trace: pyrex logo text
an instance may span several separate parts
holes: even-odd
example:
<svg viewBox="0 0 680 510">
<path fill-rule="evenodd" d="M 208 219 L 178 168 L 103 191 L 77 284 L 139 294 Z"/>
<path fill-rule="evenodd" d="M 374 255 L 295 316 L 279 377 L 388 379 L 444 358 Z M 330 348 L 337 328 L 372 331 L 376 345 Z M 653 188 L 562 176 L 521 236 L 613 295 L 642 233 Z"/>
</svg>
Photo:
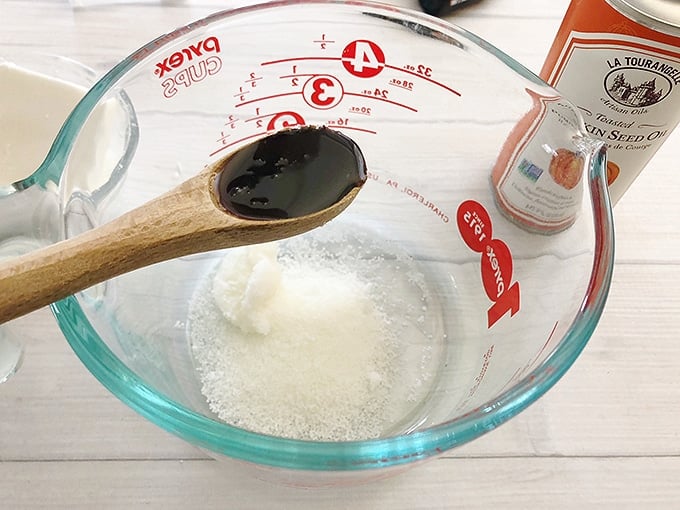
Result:
<svg viewBox="0 0 680 510">
<path fill-rule="evenodd" d="M 509 311 L 512 316 L 520 310 L 520 290 L 518 281 L 512 282 L 513 264 L 512 255 L 507 245 L 501 239 L 492 239 L 492 226 L 489 214 L 481 204 L 472 200 L 467 200 L 460 205 L 457 212 L 457 223 L 461 236 L 470 249 L 481 254 L 481 275 L 484 289 L 489 299 L 494 303 L 487 311 L 488 329 L 492 326 Z"/>
<path fill-rule="evenodd" d="M 162 79 L 167 73 L 177 72 L 164 78 L 161 84 L 165 98 L 172 98 L 177 94 L 180 88 L 187 88 L 205 79 L 218 73 L 222 68 L 222 62 L 219 56 L 211 53 L 219 53 L 221 49 L 219 40 L 212 36 L 173 53 L 162 61 L 157 63 L 153 73 Z"/>
<path fill-rule="evenodd" d="M 162 61 L 157 63 L 154 72 L 161 79 L 165 74 L 181 67 L 187 62 L 191 61 L 196 57 L 201 57 L 206 52 L 213 52 L 217 53 L 221 52 L 219 40 L 216 37 L 212 36 L 173 53 Z"/>
</svg>

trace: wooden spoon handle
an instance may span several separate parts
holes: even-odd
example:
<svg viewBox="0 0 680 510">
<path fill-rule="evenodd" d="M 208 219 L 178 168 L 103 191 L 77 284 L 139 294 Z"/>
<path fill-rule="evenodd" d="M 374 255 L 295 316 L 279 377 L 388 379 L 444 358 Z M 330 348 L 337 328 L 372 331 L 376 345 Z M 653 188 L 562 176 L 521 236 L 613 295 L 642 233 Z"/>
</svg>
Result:
<svg viewBox="0 0 680 510">
<path fill-rule="evenodd" d="M 240 220 L 216 209 L 207 194 L 206 177 L 200 174 L 171 192 L 102 226 L 72 238 L 6 261 L 0 267 L 0 324 L 39 308 L 115 276 L 164 260 L 200 250 L 190 250 L 193 238 L 198 243 L 205 234 L 206 224 L 212 217 L 228 227 L 237 225 Z"/>
<path fill-rule="evenodd" d="M 326 223 L 346 208 L 356 196 L 360 189 L 354 188 L 345 197 L 326 209 L 301 217 L 276 220 L 249 220 L 232 216 L 215 203 L 212 188 L 214 170 L 208 168 L 171 191 L 146 204 L 119 217 L 111 222 L 72 238 L 6 261 L 0 265 L 0 324 L 30 312 L 108 279 L 162 261 L 186 255 L 213 250 L 272 241 L 303 233 Z"/>
</svg>

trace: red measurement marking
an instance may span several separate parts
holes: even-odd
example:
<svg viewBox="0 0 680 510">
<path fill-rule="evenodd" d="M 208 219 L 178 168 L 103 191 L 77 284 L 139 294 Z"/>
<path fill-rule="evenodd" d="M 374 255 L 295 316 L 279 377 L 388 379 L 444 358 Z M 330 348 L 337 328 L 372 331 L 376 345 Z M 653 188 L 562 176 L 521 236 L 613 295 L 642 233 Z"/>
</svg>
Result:
<svg viewBox="0 0 680 510">
<path fill-rule="evenodd" d="M 411 91 L 413 90 L 412 87 L 413 84 L 411 82 L 401 81 L 403 82 L 393 81 L 389 81 L 388 84 L 396 87 Z"/>
<path fill-rule="evenodd" d="M 414 71 L 394 66 L 386 64 L 385 63 L 385 67 L 391 69 L 405 73 L 414 76 L 431 83 L 444 89 L 445 90 L 458 96 L 462 96 L 459 92 L 438 81 L 428 77 L 424 76 L 416 71 Z"/>
<path fill-rule="evenodd" d="M 461 97 L 460 92 L 440 82 L 422 75 L 415 71 L 405 69 L 384 63 L 384 67 L 405 73 L 419 78 L 442 88 L 447 91 Z M 274 65 L 284 63 L 299 61 L 311 61 L 315 60 L 330 61 L 339 61 L 343 59 L 336 57 L 292 57 L 294 58 L 283 59 L 264 62 L 260 64 L 261 66 Z"/>
<path fill-rule="evenodd" d="M 371 95 L 367 95 L 358 93 L 353 93 L 345 92 L 345 95 L 352 96 L 356 96 L 358 97 L 372 99 L 392 104 L 399 107 L 410 110 L 410 111 L 417 112 L 417 109 L 407 105 L 381 97 Z"/>
<path fill-rule="evenodd" d="M 362 78 L 372 78 L 379 74 L 385 66 L 385 56 L 381 47 L 374 42 L 369 40 L 356 40 L 351 42 L 343 49 L 342 56 L 342 63 L 345 69 L 352 75 Z"/>
<path fill-rule="evenodd" d="M 371 115 L 371 111 L 369 107 L 351 107 L 348 109 L 348 113 L 352 113 L 369 116 Z"/>
<path fill-rule="evenodd" d="M 325 38 L 325 34 L 322 34 L 321 39 L 315 40 L 313 42 L 320 45 L 320 49 L 322 50 L 326 50 L 327 48 L 327 44 L 330 43 L 334 43 L 336 42 L 332 40 L 328 40 Z"/>
<path fill-rule="evenodd" d="M 297 74 L 283 75 L 278 77 L 281 79 L 293 78 L 300 77 L 313 77 L 317 75 L 313 73 L 307 73 L 305 74 Z"/>
<path fill-rule="evenodd" d="M 248 119 L 247 119 L 243 122 L 250 122 L 260 120 L 262 120 L 273 116 L 277 114 L 275 113 L 272 113 L 268 114 L 252 117 Z"/>
<path fill-rule="evenodd" d="M 236 125 L 236 124 L 239 120 L 240 119 L 232 114 L 230 114 L 228 118 L 224 124 L 222 125 L 227 126 L 228 126 L 232 129 L 234 129 Z"/>
<path fill-rule="evenodd" d="M 342 59 L 339 57 L 295 57 L 291 58 L 263 62 L 259 65 L 264 66 L 299 61 L 325 60 L 326 61 L 339 61 Z"/>
<path fill-rule="evenodd" d="M 250 93 L 250 91 L 246 90 L 247 91 L 242 91 L 237 93 L 232 96 L 234 97 L 239 97 Z"/>
<path fill-rule="evenodd" d="M 234 141 L 232 143 L 223 146 L 209 154 L 210 158 L 211 157 L 226 149 L 244 141 L 254 138 L 264 136 L 268 133 L 263 132 L 261 133 L 256 133 L 242 138 Z"/>
<path fill-rule="evenodd" d="M 294 111 L 281 111 L 272 116 L 267 125 L 267 130 L 272 131 L 278 129 L 305 125 L 305 120 L 300 114 Z"/>
<path fill-rule="evenodd" d="M 320 75 L 309 79 L 304 85 L 302 90 L 303 98 L 308 105 L 316 109 L 330 109 L 336 106 L 342 99 L 344 95 L 344 90 L 340 81 L 335 77 L 331 75 Z"/>
<path fill-rule="evenodd" d="M 226 139 L 227 138 L 231 136 L 230 134 L 225 134 L 223 131 L 219 134 L 223 135 L 215 141 L 220 142 L 224 142 Z"/>
<path fill-rule="evenodd" d="M 244 81 L 248 82 L 253 82 L 259 80 L 263 79 L 261 78 L 263 77 L 253 77 L 255 78 L 251 78 L 247 80 Z"/>
<path fill-rule="evenodd" d="M 253 99 L 248 101 L 244 101 L 239 103 L 234 106 L 239 107 L 250 104 L 271 99 L 293 95 L 301 95 L 301 92 L 291 92 L 287 93 L 282 93 Z"/>
</svg>

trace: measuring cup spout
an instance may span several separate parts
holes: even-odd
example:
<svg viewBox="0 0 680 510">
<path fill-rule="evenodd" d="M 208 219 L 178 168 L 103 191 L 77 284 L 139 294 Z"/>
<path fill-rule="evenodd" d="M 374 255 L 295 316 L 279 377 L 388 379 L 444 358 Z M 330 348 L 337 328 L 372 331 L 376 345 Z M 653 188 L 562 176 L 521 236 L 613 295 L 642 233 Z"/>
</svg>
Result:
<svg viewBox="0 0 680 510">
<path fill-rule="evenodd" d="M 609 184 L 616 178 L 617 172 L 616 165 L 611 164 L 608 159 L 607 145 L 603 141 L 590 137 L 585 137 L 584 141 L 587 153 L 588 165 L 588 175 L 591 185 L 591 192 L 593 204 L 596 208 L 611 214 L 612 205 L 609 188 Z"/>
<path fill-rule="evenodd" d="M 612 179 L 610 168 L 611 165 L 608 164 L 607 151 L 607 144 L 601 140 L 591 137 L 585 136 L 580 141 L 580 143 L 589 163 L 588 169 L 590 173 L 591 178 L 604 177 L 608 184 Z"/>
<path fill-rule="evenodd" d="M 546 95 L 530 90 L 525 90 L 531 101 L 531 107 L 514 126 L 508 135 L 492 170 L 492 177 L 496 201 L 502 213 L 518 225 L 529 231 L 546 234 L 553 234 L 563 231 L 573 225 L 583 204 L 584 189 L 593 186 L 593 172 L 604 172 L 604 144 L 600 141 L 588 135 L 583 118 L 576 107 L 560 95 Z"/>
<path fill-rule="evenodd" d="M 606 143 L 599 139 L 592 137 L 588 136 L 584 136 L 579 139 L 578 143 L 581 148 L 586 152 L 590 153 L 590 156 L 593 157 L 601 153 L 606 154 Z"/>
</svg>

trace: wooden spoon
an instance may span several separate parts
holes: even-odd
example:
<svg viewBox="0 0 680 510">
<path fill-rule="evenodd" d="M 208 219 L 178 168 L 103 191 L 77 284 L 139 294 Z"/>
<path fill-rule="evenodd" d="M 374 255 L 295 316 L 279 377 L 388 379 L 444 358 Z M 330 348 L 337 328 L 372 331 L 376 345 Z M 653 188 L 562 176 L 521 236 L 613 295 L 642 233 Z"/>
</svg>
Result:
<svg viewBox="0 0 680 510">
<path fill-rule="evenodd" d="M 300 234 L 322 225 L 343 211 L 353 200 L 366 179 L 364 158 L 353 140 L 326 128 L 307 127 L 276 133 L 227 156 L 167 193 L 99 227 L 77 236 L 15 258 L 7 259 L 0 267 L 0 324 L 13 319 L 113 277 L 162 261 L 195 253 L 272 241 Z M 250 195 L 254 208 L 243 202 Z M 290 210 L 294 217 L 282 218 Z"/>
</svg>

